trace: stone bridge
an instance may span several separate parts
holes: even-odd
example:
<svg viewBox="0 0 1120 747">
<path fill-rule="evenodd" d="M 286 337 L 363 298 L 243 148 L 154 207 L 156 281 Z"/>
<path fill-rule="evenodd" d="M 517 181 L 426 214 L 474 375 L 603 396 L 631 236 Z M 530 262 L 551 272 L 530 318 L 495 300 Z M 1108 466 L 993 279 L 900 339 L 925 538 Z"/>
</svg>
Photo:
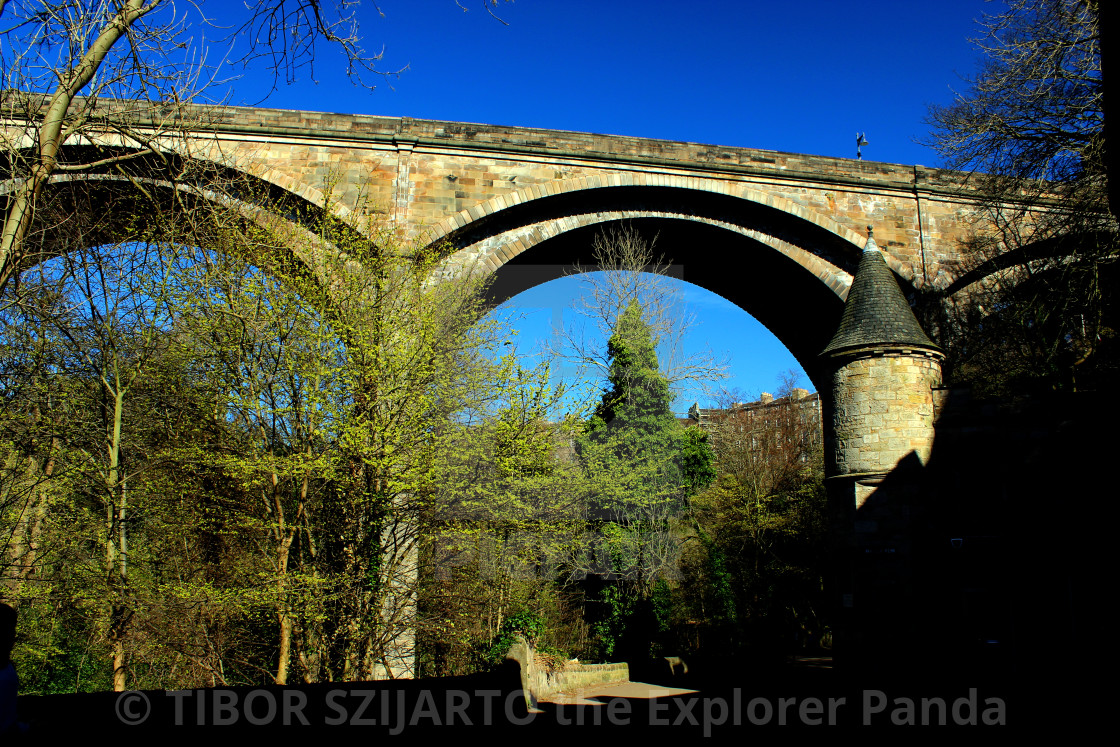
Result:
<svg viewBox="0 0 1120 747">
<path fill-rule="evenodd" d="M 479 262 L 498 273 L 494 292 L 502 298 L 561 275 L 575 261 L 588 265 L 591 238 L 607 224 L 626 221 L 651 237 L 682 278 L 728 298 L 769 327 L 810 372 L 837 325 L 869 225 L 906 294 L 949 288 L 967 268 L 959 243 L 969 236 L 980 210 L 960 174 L 911 166 L 626 137 L 463 123 L 252 108 L 211 108 L 169 150 L 185 148 L 195 157 L 221 164 L 302 202 L 329 207 L 343 220 L 355 222 L 362 213 L 376 213 L 398 237 L 414 242 L 446 244 L 453 263 Z"/>
<path fill-rule="evenodd" d="M 264 204 L 298 223 L 302 206 L 324 208 L 356 230 L 367 231 L 370 216 L 399 241 L 440 248 L 453 267 L 481 265 L 497 274 L 494 293 L 498 298 L 558 277 L 574 264 L 590 265 L 590 247 L 597 231 L 625 222 L 656 241 L 682 278 L 720 295 L 752 314 L 791 350 L 816 384 L 824 402 L 827 476 L 840 538 L 833 593 L 845 626 L 868 640 L 901 641 L 916 624 L 902 600 L 936 598 L 911 591 L 937 577 L 945 561 L 928 538 L 943 539 L 960 524 L 955 514 L 927 532 L 933 520 L 915 519 L 939 489 L 941 498 L 961 493 L 951 458 L 938 457 L 935 446 L 935 392 L 939 391 L 941 352 L 921 329 L 908 306 L 919 296 L 950 296 L 986 272 L 961 250 L 985 216 L 980 199 L 961 174 L 918 167 L 727 147 L 514 127 L 250 108 L 203 109 L 188 128 L 161 129 L 151 120 L 136 122 L 160 153 L 131 160 L 124 169 L 57 177 L 52 185 L 57 195 L 83 195 L 87 214 L 116 212 L 97 201 L 134 191 L 146 193 L 139 205 L 156 215 L 144 184 L 183 185 L 169 178 L 168 164 L 191 162 L 233 177 L 250 177 L 251 189 L 267 188 L 269 202 L 256 202 L 238 191 L 245 179 L 198 182 L 195 192 L 212 202 L 258 209 Z M 77 239 L 53 235 L 48 225 L 40 226 L 45 253 L 66 248 L 50 248 L 51 241 L 94 241 L 105 236 L 95 231 Z M 110 134 L 105 141 L 67 146 L 97 148 L 99 154 L 130 146 Z M 294 258 L 312 264 L 315 259 L 297 248 L 273 246 L 270 251 L 293 251 Z M 77 205 L 63 199 L 71 215 L 82 215 Z M 865 229 L 874 226 L 875 241 L 869 241 Z"/>
</svg>

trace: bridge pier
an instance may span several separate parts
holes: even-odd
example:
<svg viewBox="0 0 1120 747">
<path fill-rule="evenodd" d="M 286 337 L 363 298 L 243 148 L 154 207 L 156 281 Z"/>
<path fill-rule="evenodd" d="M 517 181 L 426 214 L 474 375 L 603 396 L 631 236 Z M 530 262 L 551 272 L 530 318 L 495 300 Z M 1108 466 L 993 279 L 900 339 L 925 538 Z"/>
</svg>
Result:
<svg viewBox="0 0 1120 747">
<path fill-rule="evenodd" d="M 837 655 L 859 665 L 885 664 L 918 647 L 924 635 L 921 610 L 924 600 L 921 560 L 930 497 L 924 475 L 934 439 L 934 389 L 940 386 L 943 355 L 922 330 L 870 234 L 850 290 L 838 330 L 820 357 L 829 385 L 824 393 L 825 465 L 833 532 L 832 590 L 839 608 L 835 633 Z"/>
</svg>

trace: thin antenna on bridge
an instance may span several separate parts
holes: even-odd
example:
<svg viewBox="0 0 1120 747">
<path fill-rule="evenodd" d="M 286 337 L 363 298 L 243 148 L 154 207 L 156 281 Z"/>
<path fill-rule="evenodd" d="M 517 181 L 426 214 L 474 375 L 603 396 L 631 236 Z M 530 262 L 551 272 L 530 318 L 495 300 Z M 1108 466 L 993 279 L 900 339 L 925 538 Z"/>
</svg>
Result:
<svg viewBox="0 0 1120 747">
<path fill-rule="evenodd" d="M 866 133 L 864 131 L 863 133 L 857 132 L 857 160 L 862 160 L 861 147 L 869 144 L 865 137 Z"/>
</svg>

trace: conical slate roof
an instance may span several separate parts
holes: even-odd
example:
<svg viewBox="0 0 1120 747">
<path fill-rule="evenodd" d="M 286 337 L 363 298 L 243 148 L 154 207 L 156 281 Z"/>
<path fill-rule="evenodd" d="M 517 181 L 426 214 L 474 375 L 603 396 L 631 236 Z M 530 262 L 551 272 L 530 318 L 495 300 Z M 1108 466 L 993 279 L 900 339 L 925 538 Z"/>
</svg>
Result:
<svg viewBox="0 0 1120 747">
<path fill-rule="evenodd" d="M 826 356 L 847 349 L 869 346 L 890 345 L 904 345 L 939 350 L 922 329 L 873 239 L 870 234 L 846 300 L 839 328 L 822 353 Z"/>
</svg>

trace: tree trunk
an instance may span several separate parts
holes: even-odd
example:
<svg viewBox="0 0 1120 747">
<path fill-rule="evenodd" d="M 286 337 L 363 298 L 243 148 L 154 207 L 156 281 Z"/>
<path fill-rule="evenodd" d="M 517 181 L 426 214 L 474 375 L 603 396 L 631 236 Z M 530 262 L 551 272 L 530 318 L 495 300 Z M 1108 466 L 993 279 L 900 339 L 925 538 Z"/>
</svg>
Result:
<svg viewBox="0 0 1120 747">
<path fill-rule="evenodd" d="M 124 390 L 119 386 L 114 390 L 105 385 L 112 398 L 113 413 L 107 440 L 109 463 L 106 473 L 107 521 L 106 561 L 110 592 L 112 596 L 110 612 L 110 637 L 113 659 L 113 691 L 120 692 L 125 690 L 125 661 L 124 642 L 130 614 L 126 606 L 121 602 L 127 586 L 127 533 L 124 519 L 127 506 L 127 496 L 121 476 L 121 456 Z"/>
<path fill-rule="evenodd" d="M 114 640 L 113 645 L 113 688 L 115 692 L 123 692 L 126 688 L 125 665 L 125 660 L 123 642 L 123 630 L 122 635 Z"/>
<path fill-rule="evenodd" d="M 291 651 L 292 629 L 292 622 L 290 614 L 283 608 L 279 614 L 280 630 L 279 661 L 275 680 L 277 685 L 286 685 L 288 680 L 289 663 Z"/>
<path fill-rule="evenodd" d="M 275 680 L 278 685 L 287 685 L 291 649 L 292 629 L 292 620 L 288 597 L 288 569 L 291 545 L 294 537 L 289 531 L 284 538 L 279 549 L 279 563 L 277 585 L 279 600 L 278 620 L 280 625 L 279 638 L 279 659 Z"/>
<path fill-rule="evenodd" d="M 145 7 L 144 0 L 127 0 L 113 19 L 109 21 L 77 65 L 69 70 L 62 71 L 59 77 L 60 84 L 51 97 L 44 119 L 37 132 L 35 162 L 31 172 L 17 188 L 8 208 L 0 236 L 0 289 L 19 271 L 23 253 L 22 246 L 33 218 L 35 206 L 43 187 L 55 170 L 59 150 L 66 135 L 63 130 L 66 115 L 75 97 L 93 78 L 109 51 L 127 32 L 129 27 L 158 4 L 154 2 Z"/>
</svg>

